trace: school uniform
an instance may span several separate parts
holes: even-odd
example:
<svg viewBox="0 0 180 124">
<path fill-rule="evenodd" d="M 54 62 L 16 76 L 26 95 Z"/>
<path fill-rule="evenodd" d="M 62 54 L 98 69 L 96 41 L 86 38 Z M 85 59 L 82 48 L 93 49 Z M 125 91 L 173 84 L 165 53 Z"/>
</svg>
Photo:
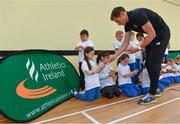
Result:
<svg viewBox="0 0 180 124">
<path fill-rule="evenodd" d="M 133 54 L 128 54 L 129 56 L 129 64 L 130 70 L 131 72 L 135 70 L 136 69 L 135 62 L 136 62 L 135 53 L 131 53 Z M 136 48 L 136 43 L 134 41 L 130 41 L 129 46 L 129 47 Z M 139 77 L 136 76 L 134 76 L 130 79 L 133 79 L 131 80 L 137 84 L 137 78 Z"/>
<path fill-rule="evenodd" d="M 116 52 L 117 52 L 116 49 L 120 48 L 122 44 L 122 41 L 120 41 L 116 39 L 113 43 L 113 47 L 115 51 Z M 116 79 L 116 85 L 118 82 L 118 75 Z M 119 62 L 117 60 L 117 66 Z M 123 53 L 122 52 L 122 54 L 123 54 Z"/>
<path fill-rule="evenodd" d="M 173 79 L 174 77 L 174 83 L 180 83 L 180 72 L 177 72 L 175 73 Z M 180 71 L 180 65 L 174 64 L 173 63 L 172 68 L 178 71 L 179 69 Z"/>
<path fill-rule="evenodd" d="M 115 40 L 113 43 L 113 47 L 116 52 L 116 48 L 117 50 L 120 46 L 121 48 L 122 42 L 122 41 Z"/>
<path fill-rule="evenodd" d="M 164 54 L 165 59 L 169 59 L 169 49 L 167 47 Z"/>
<path fill-rule="evenodd" d="M 174 81 L 173 77 L 171 73 L 163 73 L 165 74 L 161 74 L 159 78 L 159 83 L 165 86 L 166 87 L 173 83 Z"/>
<path fill-rule="evenodd" d="M 118 69 L 118 85 L 122 94 L 125 96 L 133 97 L 139 95 L 140 93 L 140 88 L 137 86 L 136 86 L 134 82 L 133 83 L 130 77 L 125 78 L 124 76 L 123 78 L 123 75 L 131 72 L 130 69 L 129 65 L 127 65 L 125 66 L 120 63 L 119 62 Z"/>
<path fill-rule="evenodd" d="M 147 94 L 149 92 L 150 86 L 150 80 L 149 75 L 147 69 L 148 68 L 144 68 L 142 72 L 142 77 L 140 81 L 141 81 L 141 89 L 140 87 L 141 91 L 141 94 Z M 161 90 L 159 91 L 163 91 L 165 88 L 162 84 L 158 83 L 158 88 Z"/>
<path fill-rule="evenodd" d="M 143 62 L 142 53 L 142 51 L 139 51 L 135 53 L 135 58 L 136 60 L 135 65 L 135 69 L 141 70 Z M 139 45 L 139 41 L 135 40 L 136 45 L 136 49 Z"/>
<path fill-rule="evenodd" d="M 81 90 L 84 90 L 85 89 L 84 74 L 81 68 L 83 60 L 84 60 L 84 50 L 83 49 L 78 51 L 79 59 L 79 67 L 80 81 L 80 86 Z M 79 43 L 75 46 L 80 46 L 80 45 L 85 47 L 89 47 L 87 46 L 92 47 L 94 46 L 92 41 L 90 40 L 86 40 L 88 41 L 79 41 Z"/>
<path fill-rule="evenodd" d="M 143 64 L 142 51 L 139 51 L 135 53 L 135 69 L 138 69 L 140 71 L 142 68 Z M 134 79 L 136 83 L 139 81 L 138 75 L 139 74 L 135 75 Z M 134 41 L 136 46 L 135 45 L 136 49 L 139 45 L 139 41 L 136 40 Z"/>
<path fill-rule="evenodd" d="M 89 75 L 85 72 L 89 70 L 86 60 L 85 62 L 85 59 L 82 63 L 82 70 L 85 76 L 85 93 L 82 94 L 80 93 L 74 96 L 78 99 L 83 100 L 89 102 L 93 101 L 99 98 L 100 96 L 100 87 L 99 74 L 97 73 L 90 75 Z M 89 62 L 93 70 L 94 69 L 98 66 L 97 65 L 96 62 L 95 62 L 91 60 Z"/>
<path fill-rule="evenodd" d="M 115 95 L 116 96 L 120 96 L 120 92 L 118 88 L 115 84 L 115 83 L 112 78 L 112 77 L 109 76 L 109 72 L 112 70 L 113 70 L 110 64 L 107 64 L 105 67 L 99 74 L 100 83 L 101 95 L 107 97 L 107 98 L 111 98 Z"/>
</svg>

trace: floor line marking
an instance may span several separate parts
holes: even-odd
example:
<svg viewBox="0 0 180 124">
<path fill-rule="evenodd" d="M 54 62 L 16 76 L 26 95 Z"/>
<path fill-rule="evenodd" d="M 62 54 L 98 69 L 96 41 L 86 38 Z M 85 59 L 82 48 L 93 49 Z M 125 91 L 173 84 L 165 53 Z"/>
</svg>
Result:
<svg viewBox="0 0 180 124">
<path fill-rule="evenodd" d="M 99 122 L 94 118 L 85 112 L 81 112 L 84 116 L 90 120 L 95 124 L 102 124 Z"/>
<path fill-rule="evenodd" d="M 131 114 L 127 116 L 125 116 L 121 118 L 115 120 L 107 123 L 108 124 L 113 124 L 118 123 L 122 121 L 130 118 L 141 114 L 149 111 L 155 109 L 164 105 L 166 105 L 175 101 L 180 100 L 180 97 L 177 97 L 177 98 L 167 101 L 157 105 L 151 107 L 138 112 Z"/>
<path fill-rule="evenodd" d="M 83 110 L 69 114 L 64 115 L 60 116 L 59 116 L 52 118 L 37 122 L 34 123 L 39 124 L 47 122 L 56 120 L 71 116 L 82 113 L 82 112 L 86 112 L 94 110 L 105 107 L 120 103 L 126 102 L 134 99 L 142 97 L 144 95 L 140 95 L 140 96 L 135 97 L 122 100 L 116 102 L 110 103 L 103 105 L 98 106 Z M 164 90 L 169 90 L 173 88 L 180 87 L 180 85 L 176 85 L 176 86 L 169 87 Z"/>
</svg>

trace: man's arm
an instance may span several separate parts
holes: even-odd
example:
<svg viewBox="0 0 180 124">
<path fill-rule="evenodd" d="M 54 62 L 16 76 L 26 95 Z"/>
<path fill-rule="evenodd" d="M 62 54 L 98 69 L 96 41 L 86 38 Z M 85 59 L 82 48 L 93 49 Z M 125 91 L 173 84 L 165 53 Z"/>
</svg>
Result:
<svg viewBox="0 0 180 124">
<path fill-rule="evenodd" d="M 149 21 L 142 26 L 143 29 L 147 34 L 146 38 L 142 41 L 141 40 L 140 47 L 141 49 L 137 48 L 134 49 L 130 52 L 133 53 L 134 53 L 146 47 L 149 43 L 151 43 L 156 36 L 156 33 L 150 21 Z"/>
<path fill-rule="evenodd" d="M 146 38 L 140 43 L 140 47 L 143 48 L 144 48 L 150 43 L 151 43 L 156 36 L 156 33 L 150 21 L 149 21 L 141 27 L 143 28 L 143 29 L 147 34 Z"/>
</svg>

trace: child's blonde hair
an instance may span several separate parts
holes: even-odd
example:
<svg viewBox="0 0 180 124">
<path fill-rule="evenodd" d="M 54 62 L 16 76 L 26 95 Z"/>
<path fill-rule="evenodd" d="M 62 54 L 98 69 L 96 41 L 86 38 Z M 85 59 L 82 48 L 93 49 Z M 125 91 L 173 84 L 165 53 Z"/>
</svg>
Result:
<svg viewBox="0 0 180 124">
<path fill-rule="evenodd" d="M 123 31 L 119 30 L 117 31 L 116 32 L 116 36 L 119 34 L 124 34 Z"/>
<path fill-rule="evenodd" d="M 178 61 L 180 61 L 180 56 L 176 56 L 175 60 L 176 59 Z"/>
<path fill-rule="evenodd" d="M 170 58 L 166 61 L 170 63 L 170 64 L 174 64 L 175 60 L 174 62 L 174 59 Z"/>
</svg>

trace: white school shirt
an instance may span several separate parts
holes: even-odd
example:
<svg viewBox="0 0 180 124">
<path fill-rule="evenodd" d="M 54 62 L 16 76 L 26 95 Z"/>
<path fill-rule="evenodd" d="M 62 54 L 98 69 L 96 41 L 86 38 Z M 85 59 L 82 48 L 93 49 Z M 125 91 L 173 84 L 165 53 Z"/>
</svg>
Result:
<svg viewBox="0 0 180 124">
<path fill-rule="evenodd" d="M 166 63 L 161 63 L 162 68 L 164 68 L 168 65 Z"/>
<path fill-rule="evenodd" d="M 90 40 L 86 40 L 88 41 L 79 41 L 79 44 L 78 42 L 77 46 L 81 46 L 80 45 L 85 47 L 89 47 L 87 46 L 92 47 L 94 46 L 92 41 Z M 84 59 L 84 50 L 83 49 L 78 51 L 79 58 L 79 62 L 82 62 Z"/>
<path fill-rule="evenodd" d="M 120 47 L 122 45 L 122 41 L 115 40 L 113 44 L 113 47 L 116 52 L 116 49 Z"/>
<path fill-rule="evenodd" d="M 180 70 L 180 65 L 174 64 L 173 63 L 172 68 L 176 70 Z M 180 72 L 176 72 L 175 75 L 176 76 L 180 76 Z"/>
<path fill-rule="evenodd" d="M 123 78 L 123 75 L 131 72 L 130 69 L 129 65 L 127 65 L 125 66 L 120 63 L 118 65 L 118 85 L 129 84 L 133 83 L 132 82 L 131 78 L 129 77 L 125 78 L 124 76 Z"/>
<path fill-rule="evenodd" d="M 150 81 L 149 74 L 147 70 L 147 68 L 144 68 L 142 71 L 142 77 L 140 81 L 141 81 L 141 84 L 142 88 L 149 87 L 150 87 Z"/>
<path fill-rule="evenodd" d="M 138 51 L 136 52 L 135 53 L 135 58 L 139 59 L 142 64 L 143 59 L 142 61 L 142 51 Z M 139 41 L 137 40 L 134 41 L 135 43 L 137 49 L 139 45 Z"/>
<path fill-rule="evenodd" d="M 112 77 L 109 76 L 109 72 L 112 70 L 113 70 L 111 65 L 109 64 L 107 64 L 104 68 L 99 74 L 100 83 L 100 87 L 101 89 L 107 86 L 111 86 L 115 84 L 112 78 Z"/>
<path fill-rule="evenodd" d="M 169 49 L 167 47 L 164 54 L 166 55 L 169 55 Z"/>
<path fill-rule="evenodd" d="M 135 63 L 135 53 L 131 53 L 133 54 L 128 54 L 129 56 L 129 64 L 134 63 Z M 130 41 L 129 43 L 129 47 L 131 47 L 136 48 L 136 43 L 134 41 Z"/>
<path fill-rule="evenodd" d="M 174 73 L 165 73 L 161 74 L 161 76 L 159 78 L 159 80 L 163 78 L 165 78 L 175 76 Z M 164 70 L 166 72 L 167 69 L 171 69 L 173 68 L 169 65 L 168 65 L 163 69 L 161 70 Z"/>
<path fill-rule="evenodd" d="M 165 74 L 161 74 L 159 77 L 159 81 L 160 80 L 164 78 L 167 78 L 172 76 L 172 74 L 168 73 L 163 73 Z"/>
<path fill-rule="evenodd" d="M 82 67 L 81 68 L 85 76 L 85 90 L 89 90 L 96 87 L 100 87 L 99 74 L 97 73 L 90 75 L 87 74 L 86 71 L 89 70 L 88 66 L 86 61 L 84 60 L 82 63 Z M 95 62 L 91 60 L 89 62 L 91 66 L 92 69 L 95 69 L 97 66 L 96 62 Z"/>
</svg>

